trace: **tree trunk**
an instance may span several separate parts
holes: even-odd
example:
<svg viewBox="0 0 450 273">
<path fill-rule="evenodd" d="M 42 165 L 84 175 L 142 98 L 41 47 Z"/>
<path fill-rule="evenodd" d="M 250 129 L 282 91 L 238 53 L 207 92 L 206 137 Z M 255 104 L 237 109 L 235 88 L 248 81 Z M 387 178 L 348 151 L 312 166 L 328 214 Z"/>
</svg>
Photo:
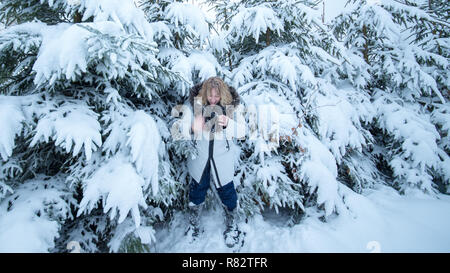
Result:
<svg viewBox="0 0 450 273">
<path fill-rule="evenodd" d="M 178 33 L 176 33 L 174 39 L 174 45 L 176 49 L 180 50 L 181 48 L 181 39 Z"/>
<path fill-rule="evenodd" d="M 323 2 L 323 6 L 322 17 L 322 23 L 325 23 L 325 2 Z"/>
<path fill-rule="evenodd" d="M 82 16 L 81 15 L 78 11 L 76 11 L 73 17 L 73 23 L 81 23 Z"/>
<path fill-rule="evenodd" d="M 231 49 L 228 53 L 228 56 L 229 68 L 231 72 L 233 68 L 232 66 L 231 53 Z"/>
<path fill-rule="evenodd" d="M 366 63 L 370 65 L 369 60 L 369 41 L 368 37 L 367 30 L 366 26 L 364 25 L 362 30 L 365 41 L 363 52 L 363 56 Z"/>
<path fill-rule="evenodd" d="M 267 29 L 266 34 L 266 46 L 269 46 L 271 41 L 270 40 L 271 30 L 269 29 Z"/>
</svg>

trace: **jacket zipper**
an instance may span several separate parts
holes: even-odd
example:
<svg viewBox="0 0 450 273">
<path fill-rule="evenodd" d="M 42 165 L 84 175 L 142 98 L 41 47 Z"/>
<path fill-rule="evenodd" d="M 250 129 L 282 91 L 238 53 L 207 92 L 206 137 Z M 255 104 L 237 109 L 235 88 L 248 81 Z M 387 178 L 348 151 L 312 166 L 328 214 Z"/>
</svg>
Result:
<svg viewBox="0 0 450 273">
<path fill-rule="evenodd" d="M 219 186 L 221 187 L 223 186 L 220 180 L 216 164 L 215 163 L 213 156 L 214 148 L 214 139 L 213 137 L 210 141 L 209 139 L 209 153 L 208 160 L 212 161 L 212 163 Z"/>
<path fill-rule="evenodd" d="M 223 185 L 220 181 L 219 176 L 215 162 L 213 158 L 211 158 L 211 160 L 213 164 L 213 165 L 216 175 L 217 180 L 220 187 L 223 187 Z"/>
</svg>

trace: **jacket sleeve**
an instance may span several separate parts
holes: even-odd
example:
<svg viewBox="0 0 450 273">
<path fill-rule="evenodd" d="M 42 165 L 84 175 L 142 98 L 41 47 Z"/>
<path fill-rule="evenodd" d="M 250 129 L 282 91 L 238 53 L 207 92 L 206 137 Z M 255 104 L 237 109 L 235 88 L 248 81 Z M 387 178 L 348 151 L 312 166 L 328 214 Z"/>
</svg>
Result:
<svg viewBox="0 0 450 273">
<path fill-rule="evenodd" d="M 245 138 L 246 132 L 246 124 L 244 114 L 244 109 L 242 105 L 238 105 L 235 109 L 233 113 L 233 118 L 229 118 L 227 126 L 225 129 L 226 138 L 231 140 L 234 136 L 234 138 L 241 139 Z"/>
<path fill-rule="evenodd" d="M 185 104 L 183 105 L 177 109 L 177 112 L 178 118 L 181 114 L 182 116 L 175 121 L 171 129 L 171 133 L 174 140 L 192 140 L 193 133 L 191 129 L 193 119 L 193 115 L 192 110 L 188 105 Z"/>
</svg>

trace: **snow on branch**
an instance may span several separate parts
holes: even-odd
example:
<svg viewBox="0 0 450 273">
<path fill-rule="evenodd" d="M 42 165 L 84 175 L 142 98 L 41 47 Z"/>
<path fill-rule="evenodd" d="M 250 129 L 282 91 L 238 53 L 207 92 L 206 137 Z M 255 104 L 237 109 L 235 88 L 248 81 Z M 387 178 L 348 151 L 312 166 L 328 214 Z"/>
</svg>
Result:
<svg viewBox="0 0 450 273">
<path fill-rule="evenodd" d="M 135 111 L 126 107 L 125 109 L 112 109 L 102 113 L 102 121 L 107 124 L 104 135 L 108 135 L 101 149 L 109 156 L 114 156 L 115 154 L 122 153 L 129 156 L 129 161 L 135 165 L 137 171 L 145 180 L 144 190 L 151 184 L 154 195 L 158 192 L 158 166 L 159 161 L 158 157 L 161 138 L 156 122 L 153 117 L 141 110 Z"/>
<path fill-rule="evenodd" d="M 59 80 L 90 80 L 82 77 L 87 71 L 91 67 L 100 75 L 109 80 L 120 78 L 126 78 L 137 83 L 136 86 L 146 86 L 145 78 L 155 79 L 158 75 L 154 69 L 147 71 L 142 70 L 142 65 L 146 64 L 150 67 L 160 66 L 154 55 L 157 51 L 156 44 L 147 42 L 134 34 L 125 34 L 115 22 L 99 22 L 95 23 L 85 23 L 73 25 L 61 24 L 54 26 L 48 26 L 42 29 L 43 41 L 37 59 L 32 68 L 36 73 L 34 83 L 38 86 L 53 85 Z"/>
<path fill-rule="evenodd" d="M 313 135 L 311 131 L 302 127 L 299 136 L 296 137 L 296 141 L 303 147 L 308 147 L 307 152 L 308 156 L 301 163 L 299 167 L 299 177 L 307 186 L 309 194 L 317 193 L 317 205 L 323 205 L 326 217 L 330 215 L 335 211 L 342 211 L 343 203 L 338 191 L 339 185 L 337 179 L 337 165 L 333 155 L 323 143 Z"/>
<path fill-rule="evenodd" d="M 215 57 L 211 53 L 195 50 L 191 50 L 189 55 L 187 57 L 182 51 L 172 48 L 169 49 L 165 48 L 159 51 L 158 58 L 167 63 L 171 71 L 179 75 L 183 80 L 173 83 L 178 86 L 180 91 L 181 95 L 186 95 L 192 85 L 192 74 L 197 71 L 201 82 L 212 76 L 216 76 L 219 71 L 222 71 L 222 68 Z"/>
<path fill-rule="evenodd" d="M 110 212 L 110 218 L 114 219 L 118 213 L 118 224 L 122 223 L 130 211 L 136 227 L 140 227 L 141 221 L 141 217 L 139 211 L 139 205 L 147 209 L 142 189 L 145 183 L 144 179 L 138 174 L 133 166 L 124 155 L 118 154 L 110 159 L 93 173 L 94 174 L 84 182 L 85 185 L 77 216 L 79 216 L 84 212 L 88 213 L 97 207 L 97 202 L 101 200 L 103 204 L 103 209 L 104 213 Z"/>
<path fill-rule="evenodd" d="M 147 181 L 144 186 L 145 189 L 149 182 L 151 183 L 153 194 L 156 195 L 159 187 L 158 182 L 158 174 L 159 160 L 158 155 L 161 138 L 156 123 L 153 118 L 140 109 L 134 113 L 130 122 L 130 128 L 127 135 L 128 137 L 126 144 L 130 148 L 130 152 L 132 159 L 132 161 L 135 165 L 136 169 L 144 178 Z"/>
<path fill-rule="evenodd" d="M 406 103 L 400 104 L 401 100 L 393 95 L 385 94 L 381 95 L 379 93 L 374 103 L 376 108 L 378 124 L 388 134 L 392 136 L 396 143 L 392 143 L 391 155 L 389 163 L 393 170 L 395 178 L 400 181 L 404 181 L 402 191 L 405 191 L 411 188 L 417 188 L 429 193 L 434 193 L 433 183 L 433 179 L 430 173 L 430 169 L 439 170 L 441 167 L 441 160 L 440 156 L 444 154 L 437 145 L 440 136 L 435 127 L 430 121 L 429 117 L 423 113 L 419 114 L 420 110 Z"/>
<path fill-rule="evenodd" d="M 69 1 L 70 10 L 80 12 L 83 16 L 81 21 L 85 21 L 92 17 L 94 22 L 109 21 L 115 22 L 121 29 L 126 30 L 127 33 L 134 33 L 143 37 L 149 42 L 153 40 L 153 30 L 148 21 L 146 20 L 144 12 L 138 8 L 133 0 L 81 0 L 77 1 Z"/>
<path fill-rule="evenodd" d="M 40 22 L 31 22 L 18 25 L 12 26 L 2 31 L 0 37 L 0 51 L 7 50 L 19 51 L 28 54 L 35 48 L 37 48 L 41 45 L 42 39 L 42 35 L 41 31 L 46 25 Z"/>
<path fill-rule="evenodd" d="M 218 71 L 222 69 L 217 60 L 211 53 L 204 53 L 197 51 L 192 51 L 188 58 L 188 61 L 192 71 L 198 71 L 200 80 L 203 81 L 212 76 L 216 76 Z"/>
<path fill-rule="evenodd" d="M 180 26 L 185 26 L 187 31 L 194 34 L 195 37 L 199 37 L 200 41 L 203 42 L 209 35 L 209 27 L 205 16 L 200 8 L 196 6 L 189 4 L 175 2 L 170 4 L 167 8 L 166 19 L 170 21 L 177 28 Z"/>
<path fill-rule="evenodd" d="M 238 67 L 233 72 L 233 77 L 235 82 L 241 85 L 249 81 L 253 80 L 253 75 L 260 75 L 260 77 L 269 75 L 273 75 L 287 85 L 295 92 L 299 86 L 313 86 L 317 84 L 317 80 L 309 66 L 305 65 L 300 58 L 300 52 L 291 45 L 286 46 L 278 47 L 270 46 L 262 50 L 258 54 L 243 59 Z"/>
<path fill-rule="evenodd" d="M 339 164 L 349 148 L 361 151 L 363 146 L 366 144 L 364 137 L 361 133 L 361 127 L 359 119 L 359 113 L 349 100 L 343 96 L 337 96 L 329 94 L 325 95 L 317 94 L 315 97 L 317 107 L 315 111 L 319 120 L 318 129 L 319 134 L 331 151 Z"/>
<path fill-rule="evenodd" d="M 431 115 L 431 119 L 433 123 L 439 125 L 443 133 L 443 137 L 441 140 L 442 144 L 445 149 L 450 150 L 450 105 L 448 104 L 436 104 L 435 107 L 436 107 L 434 111 L 433 111 Z"/>
<path fill-rule="evenodd" d="M 246 35 L 250 33 L 258 44 L 260 34 L 265 33 L 269 30 L 276 32 L 280 35 L 280 32 L 283 28 L 283 24 L 277 16 L 272 8 L 265 4 L 263 4 L 255 7 L 245 8 L 240 8 L 238 13 L 234 16 L 230 23 L 229 34 L 235 35 L 237 39 L 243 40 L 246 36 Z"/>
<path fill-rule="evenodd" d="M 283 1 L 279 1 L 278 3 L 284 11 L 282 15 L 286 21 L 290 21 L 294 23 L 298 24 L 300 20 L 305 21 L 306 25 L 314 24 L 318 28 L 323 31 L 327 31 L 327 27 L 322 23 L 321 18 L 321 12 L 319 9 L 315 9 L 304 4 L 297 0 L 287 0 Z"/>
<path fill-rule="evenodd" d="M 48 177 L 40 176 L 36 178 L 27 181 L 16 188 L 13 194 L 0 203 L 0 242 L 0 252 L 49 252 L 55 245 L 55 239 L 60 236 L 59 231 L 64 220 L 72 217 L 70 210 L 70 205 L 74 205 L 75 201 L 68 190 L 63 177 L 58 176 L 54 177 Z"/>
<path fill-rule="evenodd" d="M 4 162 L 10 157 L 15 146 L 15 139 L 16 135 L 20 135 L 23 127 L 22 123 L 25 119 L 24 115 L 21 109 L 19 98 L 8 96 L 0 95 L 0 122 L 1 126 L 0 143 L 0 155 Z"/>
<path fill-rule="evenodd" d="M 68 154 L 71 150 L 74 157 L 81 152 L 84 146 L 84 154 L 89 161 L 93 152 L 102 145 L 102 141 L 100 131 L 100 125 L 98 121 L 98 115 L 85 104 L 81 101 L 71 101 L 64 103 L 60 106 L 53 109 L 48 109 L 47 113 L 39 119 L 35 130 L 36 132 L 30 144 L 31 148 L 41 141 L 48 142 L 51 140 L 55 141 L 55 145 L 63 148 Z"/>
<path fill-rule="evenodd" d="M 125 109 L 120 112 L 116 109 L 104 113 L 103 121 L 109 124 L 105 132 L 108 136 L 102 148 L 107 154 L 107 159 L 94 168 L 88 166 L 80 171 L 85 173 L 87 177 L 83 178 L 84 190 L 83 198 L 80 205 L 79 215 L 84 212 L 88 213 L 97 206 L 97 202 L 102 200 L 105 214 L 109 212 L 112 220 L 119 214 L 119 224 L 124 221 L 130 212 L 136 227 L 141 226 L 141 218 L 139 207 L 147 208 L 145 201 L 144 194 L 150 186 L 154 196 L 158 195 L 159 185 L 159 154 L 161 139 L 156 123 L 152 117 L 141 110 L 135 111 Z"/>
<path fill-rule="evenodd" d="M 427 21 L 443 25 L 450 28 L 450 24 L 448 22 L 442 21 L 436 18 L 422 9 L 411 5 L 407 5 L 399 1 L 391 0 L 380 0 L 380 4 L 385 8 L 390 10 L 403 16 L 407 16 L 410 18 L 414 18 L 417 22 L 423 23 L 423 21 Z"/>
</svg>

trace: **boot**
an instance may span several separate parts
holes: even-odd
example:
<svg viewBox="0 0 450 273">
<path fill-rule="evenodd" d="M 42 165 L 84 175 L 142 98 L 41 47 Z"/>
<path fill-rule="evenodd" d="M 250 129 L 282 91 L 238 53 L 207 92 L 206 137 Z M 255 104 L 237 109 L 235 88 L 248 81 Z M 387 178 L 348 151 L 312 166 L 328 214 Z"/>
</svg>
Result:
<svg viewBox="0 0 450 273">
<path fill-rule="evenodd" d="M 238 230 L 237 222 L 236 209 L 232 210 L 234 211 L 229 211 L 229 210 L 225 208 L 225 230 L 223 234 L 224 236 L 225 243 L 227 247 L 232 248 L 239 243 L 240 239 L 240 235 L 241 233 L 239 229 Z"/>
<path fill-rule="evenodd" d="M 202 208 L 202 204 L 196 205 L 191 202 L 189 204 L 189 226 L 186 232 L 185 231 L 185 235 L 190 235 L 194 241 L 197 238 L 202 231 L 200 225 L 200 216 Z"/>
</svg>

